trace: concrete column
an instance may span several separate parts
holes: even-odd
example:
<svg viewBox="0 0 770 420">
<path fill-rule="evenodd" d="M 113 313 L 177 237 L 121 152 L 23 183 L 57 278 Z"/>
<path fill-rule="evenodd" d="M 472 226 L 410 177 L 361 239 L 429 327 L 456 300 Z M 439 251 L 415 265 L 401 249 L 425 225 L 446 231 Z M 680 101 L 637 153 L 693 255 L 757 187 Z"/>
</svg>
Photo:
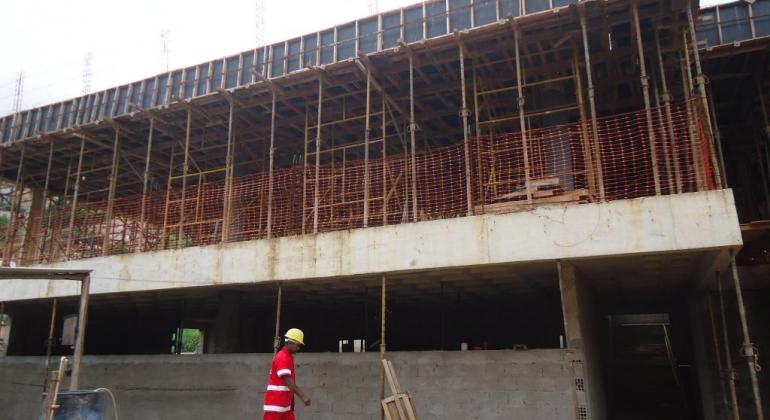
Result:
<svg viewBox="0 0 770 420">
<path fill-rule="evenodd" d="M 21 265 L 26 266 L 34 264 L 39 254 L 39 243 L 43 217 L 44 213 L 44 191 L 40 188 L 32 188 L 32 201 L 24 237 L 22 252 L 22 256 Z"/>
<path fill-rule="evenodd" d="M 584 386 L 589 420 L 606 420 L 606 403 L 601 358 L 600 326 L 601 322 L 592 290 L 588 284 L 582 279 L 574 266 L 568 262 L 558 261 L 559 278 L 567 348 L 574 351 L 582 358 L 584 369 Z"/>
<path fill-rule="evenodd" d="M 709 353 L 714 351 L 714 345 L 710 327 L 707 323 L 709 319 L 707 303 L 708 296 L 707 291 L 689 296 L 688 301 L 688 312 L 693 342 L 694 358 L 702 404 L 703 420 L 716 420 L 715 405 L 717 401 L 721 401 L 721 396 L 714 393 L 715 385 L 712 379 L 720 373 L 714 373 L 714 367 L 710 362 Z"/>
</svg>

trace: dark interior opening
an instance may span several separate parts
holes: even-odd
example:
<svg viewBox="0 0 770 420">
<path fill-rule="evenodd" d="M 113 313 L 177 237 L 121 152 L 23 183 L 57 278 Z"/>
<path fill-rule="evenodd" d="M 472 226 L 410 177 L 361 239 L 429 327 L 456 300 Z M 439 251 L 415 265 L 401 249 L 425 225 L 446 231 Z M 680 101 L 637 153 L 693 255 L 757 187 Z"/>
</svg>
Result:
<svg viewBox="0 0 770 420">
<path fill-rule="evenodd" d="M 388 351 L 481 350 L 540 348 L 559 348 L 564 331 L 556 269 L 550 265 L 521 267 L 489 267 L 449 271 L 392 275 L 387 278 L 386 343 Z M 91 296 L 85 354 L 152 354 L 189 353 L 176 339 L 179 330 L 198 331 L 204 338 L 201 353 L 271 353 L 275 329 L 278 284 L 258 284 Z M 353 340 L 363 340 L 362 351 L 380 351 L 382 278 L 376 277 L 286 283 L 282 287 L 280 334 L 294 326 L 305 331 L 307 352 L 339 352 L 342 340 L 348 340 L 343 351 L 353 351 Z M 6 304 L 16 323 L 10 341 L 8 355 L 46 355 L 52 305 L 50 299 Z M 76 298 L 58 300 L 51 354 L 72 354 L 71 346 L 61 344 L 63 317 L 77 313 Z"/>
</svg>

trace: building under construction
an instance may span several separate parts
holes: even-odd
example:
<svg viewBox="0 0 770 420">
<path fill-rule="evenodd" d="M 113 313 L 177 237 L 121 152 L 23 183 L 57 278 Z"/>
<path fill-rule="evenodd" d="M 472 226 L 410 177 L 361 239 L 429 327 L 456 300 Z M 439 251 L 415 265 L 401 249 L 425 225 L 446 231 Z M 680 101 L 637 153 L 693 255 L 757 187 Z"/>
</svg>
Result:
<svg viewBox="0 0 770 420">
<path fill-rule="evenodd" d="M 92 270 L 81 387 L 106 386 L 115 392 L 123 419 L 259 418 L 275 336 L 290 327 L 302 327 L 308 344 L 298 359 L 298 380 L 315 402 L 298 415 L 315 419 L 379 419 L 382 387 L 379 358 L 391 358 L 422 419 L 763 419 L 762 406 L 770 407 L 770 375 L 760 369 L 759 348 L 770 349 L 770 110 L 770 0 L 742 1 L 706 8 L 687 0 L 440 0 L 421 3 L 114 88 L 0 118 L 4 265 Z M 0 280 L 3 356 L 0 360 L 0 417 L 14 420 L 37 416 L 48 357 L 73 353 L 65 334 L 68 315 L 78 312 L 77 285 L 50 280 Z M 190 329 L 202 337 L 195 355 L 184 354 L 181 341 Z"/>
</svg>

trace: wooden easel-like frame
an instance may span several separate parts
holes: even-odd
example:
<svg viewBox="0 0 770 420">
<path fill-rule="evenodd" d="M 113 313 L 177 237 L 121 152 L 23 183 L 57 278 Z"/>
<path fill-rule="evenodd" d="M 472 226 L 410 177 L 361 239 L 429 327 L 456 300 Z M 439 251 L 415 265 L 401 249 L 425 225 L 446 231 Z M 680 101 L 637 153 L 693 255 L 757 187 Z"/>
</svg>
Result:
<svg viewBox="0 0 770 420">
<path fill-rule="evenodd" d="M 408 394 L 402 390 L 395 374 L 392 362 L 383 358 L 382 363 L 385 375 L 392 394 L 392 396 L 383 399 L 381 403 L 386 420 L 417 420 L 416 414 Z"/>
</svg>

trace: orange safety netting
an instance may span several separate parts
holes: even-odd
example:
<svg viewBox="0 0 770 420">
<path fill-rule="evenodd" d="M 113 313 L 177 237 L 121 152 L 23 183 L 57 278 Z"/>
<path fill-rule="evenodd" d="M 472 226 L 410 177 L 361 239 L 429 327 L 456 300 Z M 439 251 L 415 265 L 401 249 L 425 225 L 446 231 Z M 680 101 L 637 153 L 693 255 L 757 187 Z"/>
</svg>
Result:
<svg viewBox="0 0 770 420">
<path fill-rule="evenodd" d="M 398 154 L 376 159 L 337 161 L 330 165 L 280 168 L 272 173 L 272 199 L 270 195 L 270 174 L 264 172 L 232 179 L 229 211 L 225 214 L 226 181 L 199 183 L 180 189 L 115 199 L 110 210 L 108 202 L 78 203 L 71 222 L 71 206 L 49 207 L 36 240 L 40 263 L 141 251 L 148 251 L 265 238 L 319 232 L 465 216 L 469 207 L 474 214 L 509 212 L 540 205 L 625 199 L 696 191 L 716 188 L 704 121 L 693 104 L 683 104 L 666 111 L 665 107 L 642 111 L 564 125 L 470 139 L 467 158 L 471 169 L 466 171 L 466 151 L 463 143 L 410 155 Z M 468 206 L 466 184 L 469 180 L 472 205 Z"/>
</svg>

